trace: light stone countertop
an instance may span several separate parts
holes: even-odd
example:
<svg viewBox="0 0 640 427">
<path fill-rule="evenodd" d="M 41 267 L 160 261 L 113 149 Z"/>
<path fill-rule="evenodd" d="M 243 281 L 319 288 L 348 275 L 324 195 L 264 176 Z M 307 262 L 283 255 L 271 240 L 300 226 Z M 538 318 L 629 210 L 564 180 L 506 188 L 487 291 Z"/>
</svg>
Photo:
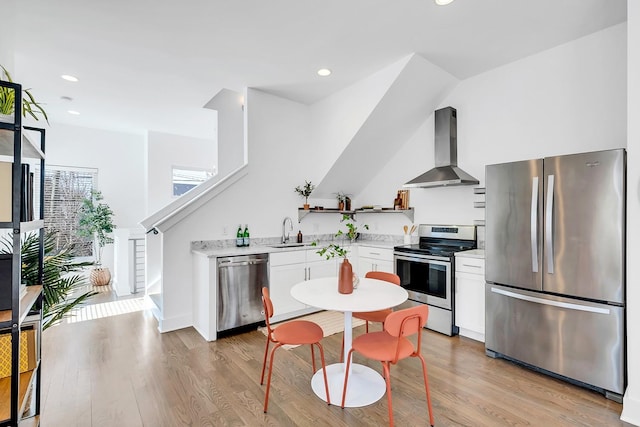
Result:
<svg viewBox="0 0 640 427">
<path fill-rule="evenodd" d="M 274 248 L 269 246 L 270 243 L 253 243 L 248 247 L 237 247 L 233 246 L 217 247 L 210 247 L 192 248 L 192 253 L 212 258 L 219 257 L 230 256 L 249 255 L 265 253 L 277 253 L 295 251 L 319 249 L 326 245 L 334 242 L 342 246 L 351 246 L 338 240 L 320 240 L 317 246 L 312 246 L 310 242 L 304 242 L 304 246 L 293 246 L 282 248 Z M 371 240 L 362 239 L 352 245 L 359 246 L 363 246 L 392 249 L 396 246 L 403 245 L 400 240 L 393 241 Z"/>
<path fill-rule="evenodd" d="M 484 249 L 474 249 L 470 250 L 457 252 L 455 254 L 456 257 L 462 257 L 477 258 L 484 259 L 485 255 L 485 253 Z"/>
</svg>

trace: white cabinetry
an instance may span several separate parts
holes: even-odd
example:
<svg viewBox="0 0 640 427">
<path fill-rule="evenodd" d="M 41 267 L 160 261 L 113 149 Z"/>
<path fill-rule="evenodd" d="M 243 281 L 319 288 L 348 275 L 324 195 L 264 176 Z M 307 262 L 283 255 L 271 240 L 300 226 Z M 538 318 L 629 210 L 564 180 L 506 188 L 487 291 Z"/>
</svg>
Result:
<svg viewBox="0 0 640 427">
<path fill-rule="evenodd" d="M 337 276 L 336 259 L 325 260 L 316 253 L 316 249 L 270 253 L 270 292 L 274 307 L 274 315 L 270 321 L 277 322 L 313 312 L 318 311 L 317 308 L 310 307 L 294 299 L 290 292 L 292 287 L 296 284 L 303 281 L 323 277 Z"/>
<path fill-rule="evenodd" d="M 365 274 L 370 271 L 381 271 L 394 273 L 393 250 L 388 248 L 383 248 L 359 245 L 358 250 L 358 272 L 359 276 L 364 277 Z"/>
<path fill-rule="evenodd" d="M 465 256 L 463 252 L 455 256 L 455 322 L 459 329 L 459 334 L 484 343 L 485 337 L 485 299 L 484 258 Z"/>
</svg>

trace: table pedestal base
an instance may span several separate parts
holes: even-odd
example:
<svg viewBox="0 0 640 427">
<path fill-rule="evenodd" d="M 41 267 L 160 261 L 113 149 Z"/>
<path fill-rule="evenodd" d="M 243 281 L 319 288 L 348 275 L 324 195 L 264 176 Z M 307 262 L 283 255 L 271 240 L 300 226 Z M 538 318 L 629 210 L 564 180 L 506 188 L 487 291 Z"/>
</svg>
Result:
<svg viewBox="0 0 640 427">
<path fill-rule="evenodd" d="M 349 377 L 347 394 L 345 402 L 345 407 L 360 407 L 369 405 L 374 403 L 384 396 L 386 389 L 385 381 L 379 373 L 372 369 L 363 365 L 352 363 Z M 339 363 L 326 366 L 329 389 L 332 404 L 337 406 L 341 405 L 344 381 L 344 369 L 347 364 Z M 314 394 L 326 401 L 326 396 L 322 368 L 313 375 L 311 383 Z"/>
</svg>

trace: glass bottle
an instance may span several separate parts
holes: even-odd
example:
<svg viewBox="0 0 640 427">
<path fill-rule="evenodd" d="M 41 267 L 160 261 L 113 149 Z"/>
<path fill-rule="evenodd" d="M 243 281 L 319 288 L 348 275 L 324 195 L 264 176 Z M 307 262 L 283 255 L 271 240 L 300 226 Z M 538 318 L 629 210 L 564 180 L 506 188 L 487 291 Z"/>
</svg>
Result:
<svg viewBox="0 0 640 427">
<path fill-rule="evenodd" d="M 248 225 L 245 225 L 245 227 L 243 235 L 243 246 L 249 246 L 250 244 L 250 236 L 248 228 Z"/>
<path fill-rule="evenodd" d="M 244 235 L 243 233 L 241 224 L 240 224 L 237 231 L 236 238 L 236 246 L 239 247 L 243 246 L 244 244 Z"/>
</svg>

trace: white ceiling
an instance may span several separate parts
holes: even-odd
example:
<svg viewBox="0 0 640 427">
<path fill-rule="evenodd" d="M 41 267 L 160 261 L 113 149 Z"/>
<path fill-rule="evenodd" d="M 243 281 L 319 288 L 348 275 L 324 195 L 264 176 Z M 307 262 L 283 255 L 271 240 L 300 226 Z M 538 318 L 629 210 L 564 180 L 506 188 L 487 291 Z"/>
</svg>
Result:
<svg viewBox="0 0 640 427">
<path fill-rule="evenodd" d="M 203 136 L 211 130 L 201 128 L 210 113 L 200 108 L 224 88 L 242 92 L 245 87 L 252 87 L 307 104 L 313 103 L 412 53 L 417 53 L 457 77 L 463 79 L 605 28 L 626 21 L 626 0 L 457 0 L 448 6 L 436 6 L 432 0 L 101 0 L 9 0 L 14 2 L 17 16 L 14 67 L 14 79 L 25 84 L 45 106 L 52 122 L 138 133 L 150 130 L 186 135 Z M 333 74 L 327 78 L 318 77 L 315 72 L 322 67 L 332 68 Z M 60 78 L 60 74 L 73 74 L 81 80 L 70 84 Z M 71 108 L 82 115 L 72 116 L 65 112 Z M 60 96 L 71 96 L 73 101 L 63 101 Z"/>
</svg>

